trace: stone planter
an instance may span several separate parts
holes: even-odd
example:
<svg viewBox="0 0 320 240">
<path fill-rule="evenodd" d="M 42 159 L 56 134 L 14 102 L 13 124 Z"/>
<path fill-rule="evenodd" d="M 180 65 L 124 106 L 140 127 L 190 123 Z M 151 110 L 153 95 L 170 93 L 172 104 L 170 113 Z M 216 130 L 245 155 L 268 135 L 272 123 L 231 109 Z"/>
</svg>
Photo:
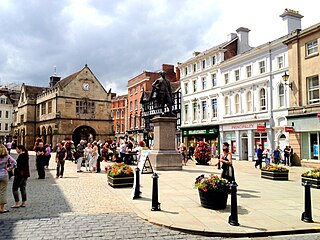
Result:
<svg viewBox="0 0 320 240">
<path fill-rule="evenodd" d="M 209 165 L 209 163 L 208 162 L 212 159 L 207 160 L 201 159 L 196 158 L 195 160 L 198 162 L 195 164 L 200 165 Z"/>
<path fill-rule="evenodd" d="M 288 174 L 289 172 L 270 171 L 262 170 L 261 171 L 261 178 L 264 178 L 272 180 L 287 181 L 288 181 Z"/>
<path fill-rule="evenodd" d="M 312 188 L 320 189 L 320 179 L 314 178 L 302 177 L 301 180 L 302 186 L 304 183 L 304 182 L 308 181 L 311 185 Z"/>
<path fill-rule="evenodd" d="M 134 177 L 122 177 L 114 178 L 110 176 L 108 176 L 108 183 L 111 187 L 116 188 L 129 187 L 133 187 L 134 179 Z"/>
<path fill-rule="evenodd" d="M 225 209 L 227 204 L 228 194 L 227 192 L 213 191 L 212 190 L 210 191 L 205 192 L 200 189 L 198 189 L 201 205 L 202 207 L 211 209 L 216 210 L 218 210 Z"/>
</svg>

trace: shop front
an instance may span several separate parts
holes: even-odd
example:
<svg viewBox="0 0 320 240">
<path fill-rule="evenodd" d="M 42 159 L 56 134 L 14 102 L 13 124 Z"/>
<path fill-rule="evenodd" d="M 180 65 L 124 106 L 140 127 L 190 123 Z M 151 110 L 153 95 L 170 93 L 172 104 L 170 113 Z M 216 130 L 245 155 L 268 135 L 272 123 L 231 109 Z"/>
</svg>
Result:
<svg viewBox="0 0 320 240">
<path fill-rule="evenodd" d="M 188 147 L 192 146 L 196 147 L 197 146 L 197 142 L 202 141 L 209 143 L 209 145 L 212 151 L 213 156 L 219 155 L 218 151 L 219 147 L 219 126 L 206 126 L 208 127 L 201 126 L 203 127 L 186 128 L 182 128 L 182 135 L 183 143 L 185 143 Z"/>
<path fill-rule="evenodd" d="M 243 123 L 220 125 L 221 143 L 228 142 L 230 146 L 230 149 L 233 154 L 233 158 L 240 160 L 247 160 L 252 161 L 256 158 L 255 151 L 261 143 L 264 150 L 267 147 L 274 147 L 270 144 L 272 141 L 272 131 L 268 122 L 255 122 L 253 123 Z"/>
<path fill-rule="evenodd" d="M 290 144 L 293 149 L 294 157 L 303 161 L 300 163 L 306 163 L 308 162 L 320 165 L 319 156 L 320 129 L 320 114 L 314 114 L 308 117 L 309 116 L 302 117 L 304 116 L 296 117 L 288 117 L 288 125 L 292 126 L 293 131 L 289 133 L 289 140 Z"/>
</svg>

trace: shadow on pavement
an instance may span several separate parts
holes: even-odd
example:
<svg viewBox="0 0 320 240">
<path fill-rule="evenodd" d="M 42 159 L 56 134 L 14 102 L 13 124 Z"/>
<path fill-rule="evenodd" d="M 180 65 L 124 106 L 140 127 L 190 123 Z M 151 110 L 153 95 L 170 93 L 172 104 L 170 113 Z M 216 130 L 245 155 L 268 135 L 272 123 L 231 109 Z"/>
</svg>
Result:
<svg viewBox="0 0 320 240">
<path fill-rule="evenodd" d="M 14 199 L 12 193 L 12 186 L 13 178 L 9 181 L 7 195 L 8 202 L 6 207 L 10 212 L 0 215 L 0 232 L 3 233 L 1 237 L 5 237 L 6 239 L 10 239 L 19 220 L 32 219 L 36 219 L 45 220 L 47 218 L 53 218 L 57 217 L 61 214 L 71 212 L 71 209 L 64 195 L 61 191 L 54 177 L 50 172 L 46 170 L 46 179 L 37 179 L 38 176 L 35 167 L 35 156 L 30 156 L 30 172 L 31 176 L 27 182 L 27 206 L 24 208 L 18 208 L 12 209 L 11 207 L 14 203 Z M 10 154 L 16 159 L 18 155 Z"/>
</svg>

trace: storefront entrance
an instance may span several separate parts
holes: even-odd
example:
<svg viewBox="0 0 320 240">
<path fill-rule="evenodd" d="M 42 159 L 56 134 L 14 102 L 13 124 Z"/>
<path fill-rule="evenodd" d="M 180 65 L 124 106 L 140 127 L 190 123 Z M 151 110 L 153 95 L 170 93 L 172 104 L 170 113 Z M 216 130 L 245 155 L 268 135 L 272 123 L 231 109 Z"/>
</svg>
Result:
<svg viewBox="0 0 320 240">
<path fill-rule="evenodd" d="M 87 142 L 95 140 L 96 134 L 95 130 L 92 128 L 88 126 L 81 126 L 77 128 L 76 128 L 73 133 L 72 137 L 73 143 L 74 141 L 75 147 L 80 141 L 81 140 L 86 140 Z"/>
<path fill-rule="evenodd" d="M 241 147 L 242 151 L 240 160 L 241 159 L 242 160 L 248 160 L 248 137 L 246 133 L 243 133 L 241 137 L 242 146 Z"/>
</svg>

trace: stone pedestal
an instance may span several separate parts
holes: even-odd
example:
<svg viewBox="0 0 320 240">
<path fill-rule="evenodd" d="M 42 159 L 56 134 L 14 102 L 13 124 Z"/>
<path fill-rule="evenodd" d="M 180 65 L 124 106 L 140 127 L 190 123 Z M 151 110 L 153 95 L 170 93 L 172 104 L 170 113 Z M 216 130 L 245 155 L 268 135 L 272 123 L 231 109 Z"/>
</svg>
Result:
<svg viewBox="0 0 320 240">
<path fill-rule="evenodd" d="M 154 124 L 154 146 L 153 151 L 149 154 L 149 158 L 151 162 L 153 169 L 158 170 L 182 170 L 182 158 L 178 152 L 175 148 L 175 134 L 176 130 L 175 126 L 176 122 L 176 117 L 156 117 L 151 120 Z"/>
</svg>

